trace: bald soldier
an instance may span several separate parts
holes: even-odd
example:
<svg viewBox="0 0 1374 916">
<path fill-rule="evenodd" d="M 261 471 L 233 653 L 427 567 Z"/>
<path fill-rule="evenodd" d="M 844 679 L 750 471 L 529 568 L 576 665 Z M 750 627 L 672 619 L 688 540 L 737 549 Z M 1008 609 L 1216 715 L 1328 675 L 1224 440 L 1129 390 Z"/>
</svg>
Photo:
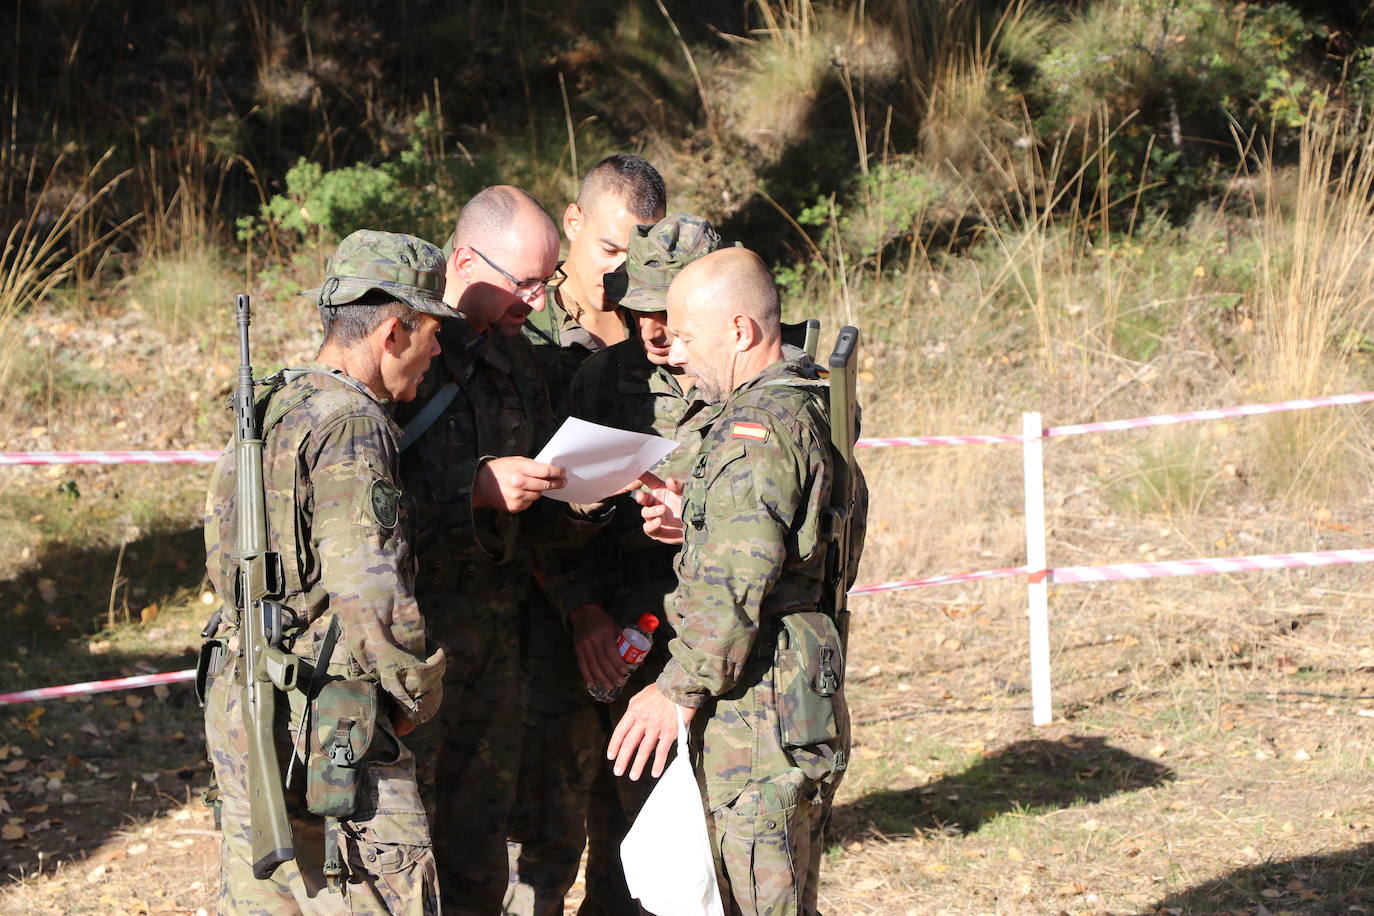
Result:
<svg viewBox="0 0 1374 916">
<path fill-rule="evenodd" d="M 555 268 L 559 245 L 555 227 L 538 202 L 517 187 L 497 186 L 480 191 L 459 213 L 447 256 L 444 300 L 461 314 L 446 320 L 438 336 L 444 350 L 425 376 L 417 401 L 397 413 L 405 428 L 402 477 L 417 504 L 417 596 L 435 637 L 448 651 L 445 698 L 434 721 L 414 734 L 420 784 L 431 814 L 445 913 L 499 914 L 507 882 L 506 831 L 518 776 L 521 708 L 518 611 L 533 589 L 533 538 L 551 531 L 553 515 L 562 508 L 538 497 L 564 484 L 564 469 L 530 460 L 551 432 L 552 413 L 535 357 L 520 330 L 528 315 L 546 307 L 546 285 Z M 580 604 L 575 588 L 560 593 Z"/>
<path fill-rule="evenodd" d="M 826 597 L 827 542 L 821 536 L 821 513 L 830 504 L 834 465 L 823 380 L 810 360 L 783 357 L 778 294 L 764 264 L 749 250 L 728 247 L 684 267 L 668 291 L 669 362 L 695 377 L 698 393 L 722 407 L 685 479 L 639 494 L 647 532 L 662 541 L 682 543 L 676 565 L 678 584 L 668 603 L 676 635 L 667 646 L 671 657 L 657 681 L 632 698 L 607 747 L 616 773 L 638 780 L 652 760 L 652 773 L 659 775 L 676 738 L 676 714 L 680 706 L 701 746 L 699 770 L 727 914 L 785 916 L 816 913 L 819 864 L 831 801 L 844 772 L 849 746 L 849 718 L 842 687 L 843 661 L 839 634 Z"/>
</svg>

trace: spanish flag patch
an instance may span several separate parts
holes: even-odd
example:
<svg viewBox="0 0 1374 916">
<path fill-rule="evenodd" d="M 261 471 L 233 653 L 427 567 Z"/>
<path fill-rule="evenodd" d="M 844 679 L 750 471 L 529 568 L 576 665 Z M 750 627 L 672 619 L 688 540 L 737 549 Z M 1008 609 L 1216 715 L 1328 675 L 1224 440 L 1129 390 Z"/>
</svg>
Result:
<svg viewBox="0 0 1374 916">
<path fill-rule="evenodd" d="M 761 424 L 750 422 L 739 422 L 732 425 L 731 436 L 736 439 L 747 439 L 759 442 L 766 442 L 769 433 L 768 428 Z"/>
</svg>

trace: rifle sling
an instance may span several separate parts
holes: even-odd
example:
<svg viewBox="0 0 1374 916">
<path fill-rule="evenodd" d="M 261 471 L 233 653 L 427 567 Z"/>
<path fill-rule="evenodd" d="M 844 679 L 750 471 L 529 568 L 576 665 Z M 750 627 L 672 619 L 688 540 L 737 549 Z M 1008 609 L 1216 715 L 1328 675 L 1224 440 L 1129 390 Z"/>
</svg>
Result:
<svg viewBox="0 0 1374 916">
<path fill-rule="evenodd" d="M 398 445 L 398 450 L 404 452 L 438 419 L 459 393 L 460 387 L 456 382 L 450 381 L 440 388 L 413 419 L 407 424 Z"/>
<path fill-rule="evenodd" d="M 297 759 L 303 759 L 308 750 L 302 747 L 302 740 L 308 735 L 312 714 L 312 703 L 324 683 L 340 629 L 337 615 L 331 615 L 330 622 L 315 654 L 312 673 L 306 692 L 306 700 L 293 745 L 293 752 L 287 768 L 284 784 L 289 789 Z"/>
</svg>

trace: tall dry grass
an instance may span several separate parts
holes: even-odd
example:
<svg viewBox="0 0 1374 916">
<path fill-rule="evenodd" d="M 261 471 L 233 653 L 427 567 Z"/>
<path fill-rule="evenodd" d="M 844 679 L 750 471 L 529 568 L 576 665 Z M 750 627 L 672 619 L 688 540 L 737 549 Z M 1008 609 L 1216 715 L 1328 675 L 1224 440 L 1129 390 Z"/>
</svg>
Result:
<svg viewBox="0 0 1374 916">
<path fill-rule="evenodd" d="M 1350 358 L 1374 336 L 1374 306 L 1369 295 L 1374 286 L 1374 129 L 1353 127 L 1333 117 L 1312 116 L 1302 132 L 1297 165 L 1288 168 L 1277 164 L 1273 151 L 1263 151 L 1256 173 L 1262 190 L 1260 267 L 1255 295 L 1261 319 L 1255 386 L 1273 400 L 1346 392 L 1361 384 Z M 1365 469 L 1374 455 L 1374 432 L 1359 410 L 1309 410 L 1267 418 L 1262 439 L 1272 489 L 1285 496 L 1308 495 L 1327 501 L 1370 478 Z"/>
<path fill-rule="evenodd" d="M 105 180 L 99 174 L 113 153 L 109 151 L 81 175 L 74 186 L 62 187 L 65 159 L 60 156 L 42 179 L 30 170 L 25 196 L 28 202 L 26 214 L 10 228 L 0 255 L 0 390 L 7 390 L 7 378 L 16 354 L 25 344 L 23 335 L 15 333 L 15 323 L 27 309 L 53 295 L 77 270 L 78 265 L 138 220 L 135 215 L 112 227 L 89 228 L 102 203 L 129 173 L 125 171 Z M 13 399 L 6 399 L 7 408 L 14 409 Z"/>
</svg>

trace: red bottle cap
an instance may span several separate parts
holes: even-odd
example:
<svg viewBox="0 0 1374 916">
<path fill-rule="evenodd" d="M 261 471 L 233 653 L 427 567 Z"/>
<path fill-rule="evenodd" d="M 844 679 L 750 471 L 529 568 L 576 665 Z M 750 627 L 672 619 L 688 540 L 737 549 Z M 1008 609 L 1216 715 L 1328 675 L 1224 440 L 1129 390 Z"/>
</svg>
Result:
<svg viewBox="0 0 1374 916">
<path fill-rule="evenodd" d="M 656 615 L 645 613 L 638 619 L 637 624 L 638 628 L 648 634 L 652 634 L 659 626 L 659 620 Z"/>
</svg>

